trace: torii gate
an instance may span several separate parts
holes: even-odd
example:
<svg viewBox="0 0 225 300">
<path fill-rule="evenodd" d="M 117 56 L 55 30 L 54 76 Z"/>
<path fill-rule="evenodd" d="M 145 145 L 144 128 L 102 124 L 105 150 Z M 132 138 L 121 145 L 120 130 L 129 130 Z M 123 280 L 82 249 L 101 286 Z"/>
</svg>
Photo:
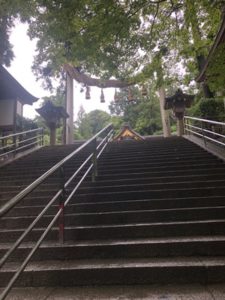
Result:
<svg viewBox="0 0 225 300">
<path fill-rule="evenodd" d="M 130 86 L 136 84 L 136 82 L 129 82 L 111 79 L 109 80 L 102 80 L 90 77 L 80 71 L 79 68 L 74 67 L 68 64 L 64 64 L 64 68 L 66 72 L 66 110 L 69 116 L 66 122 L 66 144 L 73 144 L 73 126 L 74 122 L 73 115 L 73 107 L 74 109 L 73 102 L 73 80 L 76 80 L 77 82 L 85 84 L 87 86 L 95 86 L 101 88 L 125 88 Z M 168 131 L 166 120 L 165 114 L 163 114 L 161 108 L 161 113 L 164 135 L 165 137 L 169 136 Z M 163 97 L 160 97 L 160 103 L 162 102 L 161 99 Z"/>
<path fill-rule="evenodd" d="M 128 82 L 117 80 L 102 80 L 90 77 L 85 74 L 80 72 L 79 69 L 68 64 L 64 64 L 64 68 L 66 72 L 66 110 L 69 116 L 69 117 L 66 122 L 66 144 L 72 144 L 73 142 L 73 123 L 74 125 L 73 112 L 74 107 L 73 104 L 73 95 L 74 97 L 73 88 L 73 80 L 76 80 L 77 82 L 85 84 L 87 86 L 95 86 L 101 88 L 125 88 L 134 84 L 133 82 L 128 83 Z"/>
</svg>

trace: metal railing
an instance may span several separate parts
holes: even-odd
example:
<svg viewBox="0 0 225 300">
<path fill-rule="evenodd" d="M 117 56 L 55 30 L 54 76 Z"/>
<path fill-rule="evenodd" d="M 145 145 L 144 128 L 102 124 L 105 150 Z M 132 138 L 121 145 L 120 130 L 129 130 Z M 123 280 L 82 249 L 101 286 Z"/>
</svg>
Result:
<svg viewBox="0 0 225 300">
<path fill-rule="evenodd" d="M 74 195 L 91 170 L 92 170 L 92 181 L 96 180 L 98 170 L 97 165 L 97 160 L 103 152 L 111 139 L 112 139 L 114 131 L 111 123 L 98 133 L 50 169 L 6 204 L 0 209 L 0 217 L 4 216 L 14 207 L 33 191 L 42 184 L 52 175 L 58 171 L 61 175 L 59 185 L 60 186 L 58 190 L 48 203 L 13 245 L 0 260 L 0 269 L 5 264 L 11 255 L 21 244 L 27 236 L 48 210 L 57 200 L 59 205 L 56 213 L 50 222 L 46 227 L 34 246 L 22 263 L 9 282 L 0 296 L 0 300 L 5 299 L 14 285 L 16 281 L 24 270 L 34 254 L 40 246 L 58 219 L 59 223 L 58 229 L 59 235 L 59 240 L 62 244 L 64 241 L 64 227 L 65 219 L 64 210 L 74 196 Z M 69 162 L 84 150 L 90 146 L 90 152 L 82 163 L 66 181 L 65 177 L 65 164 Z M 81 177 L 77 179 L 78 181 L 75 186 L 70 186 L 79 173 Z M 87 167 L 82 175 L 80 174 L 84 167 Z M 97 140 L 101 137 L 101 142 Z M 71 189 L 68 189 L 69 185 Z"/>
<path fill-rule="evenodd" d="M 4 160 L 16 155 L 17 153 L 34 147 L 38 145 L 43 145 L 43 128 L 38 128 L 36 129 L 30 130 L 17 133 L 5 136 L 0 137 L 0 160 Z"/>
<path fill-rule="evenodd" d="M 225 146 L 225 123 L 211 120 L 204 119 L 193 117 L 186 116 L 185 115 L 184 120 L 185 133 L 188 135 L 192 134 L 202 139 L 206 147 L 207 141 L 211 142 L 223 147 Z"/>
</svg>

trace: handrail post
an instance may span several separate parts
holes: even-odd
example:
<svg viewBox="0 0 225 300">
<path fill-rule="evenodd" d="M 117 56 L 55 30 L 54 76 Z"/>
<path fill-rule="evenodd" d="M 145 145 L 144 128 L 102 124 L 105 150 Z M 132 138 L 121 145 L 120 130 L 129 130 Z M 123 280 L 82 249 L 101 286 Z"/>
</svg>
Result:
<svg viewBox="0 0 225 300">
<path fill-rule="evenodd" d="M 17 146 L 17 136 L 13 136 L 12 140 L 13 142 L 13 151 L 14 149 L 13 156 L 17 155 L 16 154 Z"/>
<path fill-rule="evenodd" d="M 202 133 L 204 144 L 206 147 L 206 142 L 204 128 L 203 129 L 204 125 L 203 127 L 203 121 L 201 121 L 201 127 Z"/>
<path fill-rule="evenodd" d="M 44 130 L 45 129 L 41 128 L 41 146 L 45 145 L 44 144 Z"/>
<path fill-rule="evenodd" d="M 62 245 L 64 243 L 64 239 L 65 221 L 64 211 L 65 209 L 65 204 L 64 206 L 66 193 L 65 186 L 65 174 L 64 169 L 62 166 L 60 169 L 60 187 L 62 190 L 62 194 L 60 195 L 59 202 L 59 208 L 61 211 L 60 215 L 59 216 L 59 241 Z"/>
<path fill-rule="evenodd" d="M 92 162 L 93 166 L 92 173 L 92 182 L 95 182 L 98 171 L 97 173 L 97 141 L 96 137 L 93 141 L 93 149 Z"/>
</svg>

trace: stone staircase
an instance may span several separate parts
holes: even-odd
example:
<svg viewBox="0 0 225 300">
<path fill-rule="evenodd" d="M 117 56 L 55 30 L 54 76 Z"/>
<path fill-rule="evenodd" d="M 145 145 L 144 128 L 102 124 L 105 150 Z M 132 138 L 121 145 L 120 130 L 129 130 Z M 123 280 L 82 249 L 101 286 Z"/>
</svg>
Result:
<svg viewBox="0 0 225 300">
<path fill-rule="evenodd" d="M 54 227 L 17 282 L 17 286 L 52 286 L 153 284 L 214 283 L 225 281 L 225 164 L 193 143 L 182 138 L 174 137 L 167 139 L 157 137 L 141 142 L 126 141 L 119 143 L 111 143 L 100 159 L 98 165 L 98 177 L 96 182 L 92 183 L 89 176 L 66 209 L 65 243 L 61 245 L 58 241 L 58 227 Z M 8 199 L 36 177 L 45 171 L 58 160 L 73 150 L 75 146 L 60 147 L 43 149 L 0 170 L 1 194 L 0 203 L 5 203 Z M 21 235 L 24 230 L 41 210 L 49 198 L 58 188 L 59 175 L 55 174 L 44 186 L 30 195 L 4 217 L 0 221 L 0 257 L 9 249 L 12 242 Z M 57 210 L 57 204 L 50 209 L 48 214 L 39 221 L 38 225 L 14 254 L 0 272 L 0 286 L 6 285 L 21 261 L 26 256 Z M 66 178 L 72 171 L 89 152 L 88 150 L 66 166 Z"/>
</svg>

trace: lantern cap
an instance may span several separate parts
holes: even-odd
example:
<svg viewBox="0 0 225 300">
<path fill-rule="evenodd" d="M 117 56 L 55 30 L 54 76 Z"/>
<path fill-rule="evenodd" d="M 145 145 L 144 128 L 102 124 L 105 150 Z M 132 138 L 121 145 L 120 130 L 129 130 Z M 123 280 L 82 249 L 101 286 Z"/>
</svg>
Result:
<svg viewBox="0 0 225 300">
<path fill-rule="evenodd" d="M 165 98 L 164 109 L 166 110 L 171 109 L 175 106 L 180 102 L 183 102 L 185 107 L 187 108 L 191 107 L 191 105 L 195 97 L 195 95 L 191 95 L 183 93 L 184 92 L 180 89 L 178 89 L 173 96 L 167 97 Z"/>
</svg>

